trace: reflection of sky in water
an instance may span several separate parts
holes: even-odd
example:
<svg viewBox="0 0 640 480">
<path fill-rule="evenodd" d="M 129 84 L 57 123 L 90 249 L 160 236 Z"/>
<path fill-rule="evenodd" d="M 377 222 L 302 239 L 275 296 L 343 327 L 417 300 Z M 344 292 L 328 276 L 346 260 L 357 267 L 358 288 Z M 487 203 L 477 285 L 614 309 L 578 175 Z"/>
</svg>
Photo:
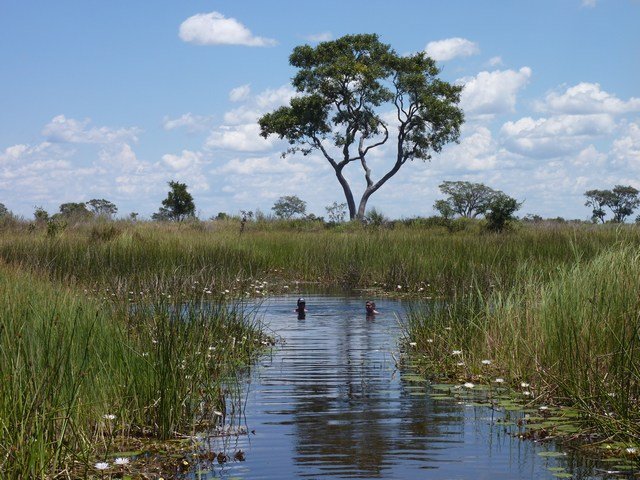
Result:
<svg viewBox="0 0 640 480">
<path fill-rule="evenodd" d="M 295 296 L 270 299 L 263 306 L 264 322 L 286 341 L 273 355 L 263 358 L 254 369 L 247 389 L 246 424 L 252 435 L 212 440 L 212 449 L 243 449 L 246 453 L 246 462 L 231 462 L 213 472 L 215 476 L 255 479 L 326 478 L 530 479 L 555 478 L 546 467 L 567 466 L 572 459 L 568 456 L 561 459 L 540 457 L 536 453 L 549 447 L 515 439 L 494 422 L 503 415 L 483 407 L 473 407 L 431 398 L 423 385 L 404 381 L 395 367 L 402 304 L 395 301 L 377 301 L 378 314 L 372 321 L 365 318 L 364 299 L 315 296 L 307 297 L 307 314 L 305 320 L 297 320 Z M 574 478 L 596 478 L 574 471 Z"/>
</svg>

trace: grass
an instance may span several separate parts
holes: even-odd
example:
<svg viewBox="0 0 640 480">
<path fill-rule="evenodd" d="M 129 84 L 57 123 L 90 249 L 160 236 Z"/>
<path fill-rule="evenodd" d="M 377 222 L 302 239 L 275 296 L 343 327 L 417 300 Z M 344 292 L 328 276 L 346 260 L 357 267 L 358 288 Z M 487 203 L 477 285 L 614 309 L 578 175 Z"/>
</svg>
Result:
<svg viewBox="0 0 640 480">
<path fill-rule="evenodd" d="M 440 306 L 415 310 L 410 316 L 408 335 L 415 344 L 416 355 L 422 359 L 422 366 L 425 372 L 445 374 L 455 378 L 473 378 L 490 382 L 500 375 L 516 387 L 524 381 L 538 402 L 553 402 L 574 407 L 579 411 L 584 425 L 597 431 L 601 439 L 613 439 L 640 445 L 640 252 L 637 247 L 623 242 L 607 249 L 590 259 L 559 266 L 550 280 L 542 281 L 540 271 L 531 266 L 521 271 L 518 279 L 510 290 L 484 294 L 479 291 Z M 491 365 L 484 365 L 481 360 L 491 360 Z M 462 351 L 460 355 L 452 355 L 453 350 Z"/>
<path fill-rule="evenodd" d="M 33 274 L 2 265 L 0 272 L 0 469 L 7 478 L 47 478 L 64 471 L 85 475 L 95 461 L 114 453 L 114 438 L 148 436 L 167 439 L 178 433 L 190 433 L 203 424 L 215 424 L 219 417 L 215 410 L 226 412 L 225 403 L 228 399 L 227 379 L 249 362 L 262 342 L 260 330 L 247 314 L 226 304 L 158 294 L 136 304 L 109 299 L 109 303 L 84 294 L 75 289 L 44 281 Z M 169 285 L 159 285 L 167 293 Z M 76 472 L 80 465 L 85 473 Z"/>
<path fill-rule="evenodd" d="M 56 229 L 15 225 L 0 234 L 0 379 L 0 470 L 9 477 L 47 478 L 72 469 L 80 476 L 93 472 L 92 465 L 114 453 L 116 439 L 146 436 L 163 439 L 205 428 L 219 421 L 217 412 L 237 412 L 227 403 L 234 376 L 249 363 L 263 342 L 260 326 L 238 299 L 281 289 L 292 282 L 311 282 L 347 290 L 359 288 L 423 299 L 428 303 L 412 312 L 409 334 L 425 370 L 475 380 L 504 376 L 514 386 L 527 381 L 536 397 L 574 404 L 606 436 L 617 436 L 639 442 L 638 323 L 640 280 L 640 230 L 633 226 L 523 226 L 503 235 L 483 233 L 475 222 L 460 223 L 460 228 L 397 223 L 394 228 L 367 228 L 352 224 L 327 228 L 316 222 L 249 222 L 241 235 L 237 221 L 170 224 L 117 222 L 84 224 Z"/>
</svg>

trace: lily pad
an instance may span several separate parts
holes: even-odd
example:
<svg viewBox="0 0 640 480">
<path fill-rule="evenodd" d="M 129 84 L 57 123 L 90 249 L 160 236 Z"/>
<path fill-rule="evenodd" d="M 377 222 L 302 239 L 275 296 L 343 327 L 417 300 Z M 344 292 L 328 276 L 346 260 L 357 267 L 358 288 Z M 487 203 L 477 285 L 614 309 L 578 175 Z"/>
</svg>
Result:
<svg viewBox="0 0 640 480">
<path fill-rule="evenodd" d="M 552 451 L 544 451 L 542 452 L 538 452 L 538 456 L 545 457 L 553 458 L 558 457 L 562 457 L 566 455 L 566 454 L 562 452 Z"/>
</svg>

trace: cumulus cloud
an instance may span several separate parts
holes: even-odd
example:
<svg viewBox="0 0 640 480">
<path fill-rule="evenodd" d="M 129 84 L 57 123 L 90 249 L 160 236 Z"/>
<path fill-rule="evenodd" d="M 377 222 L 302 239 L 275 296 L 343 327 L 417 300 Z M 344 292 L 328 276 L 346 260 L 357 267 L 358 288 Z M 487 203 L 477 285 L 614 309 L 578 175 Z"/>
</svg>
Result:
<svg viewBox="0 0 640 480">
<path fill-rule="evenodd" d="M 202 162 L 202 153 L 187 150 L 183 150 L 180 155 L 168 154 L 163 155 L 162 158 L 163 162 L 168 165 L 175 170 L 183 170 L 197 165 Z"/>
<path fill-rule="evenodd" d="M 491 115 L 514 112 L 518 93 L 528 82 L 532 73 L 530 67 L 522 67 L 519 71 L 509 70 L 484 71 L 473 77 L 456 81 L 465 85 L 461 97 L 461 104 L 464 111 L 473 115 Z"/>
<path fill-rule="evenodd" d="M 196 132 L 206 130 L 209 126 L 212 120 L 211 116 L 196 115 L 188 112 L 175 119 L 171 119 L 170 117 L 165 117 L 163 120 L 163 126 L 164 130 L 169 131 L 181 128 L 185 128 L 188 132 Z"/>
<path fill-rule="evenodd" d="M 256 151 L 264 151 L 271 148 L 274 141 L 271 139 L 265 139 L 260 136 L 260 129 L 257 123 L 230 126 L 220 126 L 211 133 L 205 143 L 206 148 L 218 148 L 230 150 L 247 152 Z"/>
<path fill-rule="evenodd" d="M 229 96 L 229 100 L 233 102 L 237 102 L 242 101 L 248 98 L 251 91 L 249 83 L 235 88 L 230 91 Z"/>
<path fill-rule="evenodd" d="M 51 120 L 43 129 L 42 134 L 47 137 L 47 141 L 62 143 L 86 143 L 91 144 L 110 143 L 129 140 L 137 141 L 137 136 L 140 131 L 138 128 L 120 128 L 98 127 L 89 127 L 90 119 L 86 119 L 81 121 L 70 118 L 66 118 L 65 115 L 58 115 Z"/>
<path fill-rule="evenodd" d="M 436 41 L 429 42 L 425 48 L 425 52 L 436 61 L 446 61 L 458 57 L 465 57 L 477 54 L 481 51 L 480 50 L 477 44 L 466 39 L 457 37 Z"/>
<path fill-rule="evenodd" d="M 240 45 L 256 47 L 263 47 L 276 45 L 276 41 L 272 39 L 256 36 L 254 36 L 248 28 L 234 18 L 228 18 L 216 11 L 209 13 L 201 13 L 190 17 L 181 24 L 179 30 L 179 36 L 183 41 L 200 45 Z"/>
<path fill-rule="evenodd" d="M 631 123 L 626 126 L 625 131 L 622 136 L 613 141 L 612 153 L 615 163 L 627 167 L 636 171 L 640 171 L 640 126 L 636 123 Z"/>
<path fill-rule="evenodd" d="M 499 56 L 495 56 L 491 58 L 487 62 L 489 66 L 494 67 L 499 66 L 503 64 L 502 58 Z"/>
<path fill-rule="evenodd" d="M 597 0 L 582 0 L 581 4 L 583 8 L 584 7 L 589 8 L 593 8 L 596 6 Z"/>
<path fill-rule="evenodd" d="M 255 157 L 244 159 L 235 158 L 231 160 L 217 170 L 221 173 L 231 173 L 241 175 L 274 174 L 311 173 L 315 168 L 308 164 L 296 162 L 289 158 L 267 156 L 269 157 Z"/>
<path fill-rule="evenodd" d="M 331 32 L 325 31 L 327 32 L 323 32 L 315 34 L 310 34 L 304 37 L 307 40 L 311 42 L 320 42 L 332 40 L 333 36 Z"/>
<path fill-rule="evenodd" d="M 598 83 L 593 83 L 583 82 L 568 88 L 563 93 L 552 92 L 547 95 L 544 101 L 537 104 L 538 110 L 569 114 L 582 114 L 603 113 L 614 114 L 614 115 L 640 111 L 640 98 L 633 97 L 626 101 L 621 100 L 614 95 L 602 90 Z"/>
<path fill-rule="evenodd" d="M 506 122 L 501 129 L 505 144 L 511 150 L 521 154 L 537 157 L 551 157 L 575 151 L 596 138 L 612 133 L 615 127 L 615 122 L 611 116 L 606 114 L 593 114 L 591 115 L 559 115 L 554 117 L 534 119 L 530 117 L 526 117 L 514 122 Z"/>
<path fill-rule="evenodd" d="M 7 163 L 19 162 L 23 159 L 35 156 L 50 149 L 52 145 L 50 142 L 43 142 L 37 145 L 19 144 L 7 147 L 3 153 L 0 153 L 0 164 Z"/>
</svg>

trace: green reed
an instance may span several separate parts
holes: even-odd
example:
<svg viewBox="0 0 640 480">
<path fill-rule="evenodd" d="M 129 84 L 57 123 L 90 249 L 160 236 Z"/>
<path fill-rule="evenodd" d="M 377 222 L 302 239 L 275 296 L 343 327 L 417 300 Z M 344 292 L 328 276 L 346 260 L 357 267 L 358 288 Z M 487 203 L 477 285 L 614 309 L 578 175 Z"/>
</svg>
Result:
<svg viewBox="0 0 640 480">
<path fill-rule="evenodd" d="M 166 438 L 216 424 L 230 409 L 225 406 L 238 369 L 248 364 L 261 345 L 262 337 L 258 325 L 245 310 L 218 299 L 183 297 L 170 290 L 170 284 L 158 282 L 159 290 L 133 302 L 128 298 L 103 297 L 43 281 L 35 275 L 0 265 L 0 461 L 0 470 L 6 478 L 49 478 L 66 469 L 84 468 L 84 474 L 91 470 L 92 463 L 114 452 L 114 439 L 139 435 Z"/>
<path fill-rule="evenodd" d="M 554 402 L 578 408 L 587 424 L 593 426 L 603 435 L 640 442 L 640 281 L 640 252 L 636 246 L 623 243 L 610 248 L 593 258 L 558 267 L 549 281 L 542 281 L 540 270 L 530 265 L 519 272 L 518 279 L 510 290 L 484 294 L 479 291 L 448 303 L 414 310 L 409 317 L 408 333 L 424 369 L 433 375 L 446 374 L 454 378 L 479 378 L 491 383 L 500 375 L 516 387 L 521 381 L 530 384 L 529 389 L 538 402 Z M 481 360 L 491 360 L 491 365 L 483 364 Z M 462 353 L 453 356 L 454 349 Z"/>
</svg>

